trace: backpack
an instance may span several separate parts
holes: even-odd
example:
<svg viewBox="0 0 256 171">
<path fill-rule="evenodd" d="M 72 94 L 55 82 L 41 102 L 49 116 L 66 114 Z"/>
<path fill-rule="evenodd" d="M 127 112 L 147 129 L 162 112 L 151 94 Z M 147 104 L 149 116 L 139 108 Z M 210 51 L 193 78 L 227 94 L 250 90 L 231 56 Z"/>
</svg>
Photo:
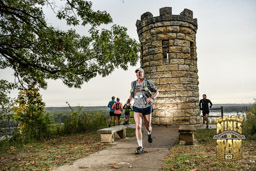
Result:
<svg viewBox="0 0 256 171">
<path fill-rule="evenodd" d="M 113 99 L 110 103 L 110 104 L 111 109 L 114 103 Z"/>
<path fill-rule="evenodd" d="M 116 107 L 115 105 L 116 110 L 119 110 L 120 108 L 120 103 L 116 103 Z"/>
<path fill-rule="evenodd" d="M 136 93 L 135 92 L 135 91 L 137 80 L 132 82 L 132 85 L 131 94 L 133 98 Z M 143 90 L 144 88 L 146 92 L 149 92 L 148 85 L 147 87 L 148 83 L 148 81 L 149 80 L 145 79 L 142 86 L 143 88 Z"/>
</svg>

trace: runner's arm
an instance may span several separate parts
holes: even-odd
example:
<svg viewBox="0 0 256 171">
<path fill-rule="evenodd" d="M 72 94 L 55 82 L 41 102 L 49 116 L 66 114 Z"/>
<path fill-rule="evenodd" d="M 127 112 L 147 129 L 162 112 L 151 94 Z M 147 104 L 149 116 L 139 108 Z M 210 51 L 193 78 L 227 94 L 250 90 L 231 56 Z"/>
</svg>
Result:
<svg viewBox="0 0 256 171">
<path fill-rule="evenodd" d="M 149 103 L 153 101 L 159 94 L 159 92 L 156 87 L 153 81 L 151 80 L 147 80 L 148 82 L 149 87 L 148 87 L 150 91 L 154 93 L 151 97 L 147 99 L 147 103 Z"/>
<path fill-rule="evenodd" d="M 152 98 L 154 98 L 154 99 L 159 95 L 159 91 L 158 90 L 153 94 Z"/>
<path fill-rule="evenodd" d="M 213 104 L 212 103 L 209 99 L 210 107 L 211 108 Z"/>
<path fill-rule="evenodd" d="M 134 98 L 130 95 L 131 96 L 127 99 L 130 100 L 130 103 L 133 99 Z"/>
</svg>

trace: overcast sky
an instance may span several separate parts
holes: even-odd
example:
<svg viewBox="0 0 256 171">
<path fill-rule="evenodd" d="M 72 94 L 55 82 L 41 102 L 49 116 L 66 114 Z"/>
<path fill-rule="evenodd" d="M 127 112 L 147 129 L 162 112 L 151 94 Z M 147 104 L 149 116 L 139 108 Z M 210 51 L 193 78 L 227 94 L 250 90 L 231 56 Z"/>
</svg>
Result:
<svg viewBox="0 0 256 171">
<path fill-rule="evenodd" d="M 193 11 L 194 17 L 198 19 L 197 44 L 197 49 L 200 99 L 203 93 L 206 93 L 209 99 L 214 103 L 252 103 L 254 98 L 256 98 L 256 0 L 157 0 L 93 0 L 93 9 L 98 10 L 106 10 L 113 17 L 113 23 L 127 27 L 129 36 L 138 40 L 135 23 L 144 12 L 150 12 L 155 16 L 159 16 L 159 9 L 163 7 L 172 7 L 173 14 L 179 14 L 185 7 Z M 131 67 L 126 71 L 116 69 L 112 74 L 105 78 L 99 77 L 94 78 L 87 83 L 84 83 L 81 89 L 69 88 L 60 81 L 48 80 L 48 89 L 40 91 L 47 106 L 66 106 L 66 100 L 73 106 L 79 105 L 84 106 L 99 106 L 106 105 L 112 96 L 120 97 L 121 102 L 125 102 L 129 95 L 130 87 L 130 83 L 136 79 L 134 71 L 139 65 L 139 61 L 136 67 Z M 57 20 L 49 9 L 45 9 L 48 23 L 64 30 L 68 29 L 64 22 Z M 0 71 L 0 79 L 7 79 L 13 82 L 13 71 L 10 69 Z M 86 34 L 86 28 L 79 27 L 77 30 L 80 34 Z M 17 96 L 17 92 L 15 91 L 10 95 Z"/>
</svg>

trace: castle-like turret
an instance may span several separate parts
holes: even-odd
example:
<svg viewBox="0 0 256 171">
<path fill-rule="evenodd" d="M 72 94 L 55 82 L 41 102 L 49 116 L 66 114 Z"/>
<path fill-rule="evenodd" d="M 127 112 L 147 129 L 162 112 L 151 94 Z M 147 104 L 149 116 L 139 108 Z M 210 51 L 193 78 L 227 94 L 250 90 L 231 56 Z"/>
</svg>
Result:
<svg viewBox="0 0 256 171">
<path fill-rule="evenodd" d="M 157 87 L 160 93 L 154 105 L 154 109 L 152 122 L 155 124 L 186 125 L 184 124 L 196 125 L 200 125 L 200 112 L 198 103 L 199 101 L 198 77 L 196 43 L 197 19 L 193 19 L 193 13 L 190 9 L 185 9 L 178 15 L 172 15 L 172 8 L 170 7 L 160 8 L 160 16 L 155 17 L 149 12 L 144 13 L 136 23 L 139 39 L 141 43 L 141 66 L 145 71 L 145 77 L 153 80 Z"/>
</svg>

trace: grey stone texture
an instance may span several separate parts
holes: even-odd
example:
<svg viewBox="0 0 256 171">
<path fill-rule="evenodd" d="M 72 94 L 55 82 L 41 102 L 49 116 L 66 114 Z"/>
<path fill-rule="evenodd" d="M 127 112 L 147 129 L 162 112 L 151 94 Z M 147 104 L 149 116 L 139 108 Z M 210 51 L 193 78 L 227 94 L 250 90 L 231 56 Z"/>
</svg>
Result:
<svg viewBox="0 0 256 171">
<path fill-rule="evenodd" d="M 165 7 L 160 9 L 160 16 L 153 17 L 153 16 L 149 11 L 141 15 L 141 20 L 137 20 L 136 24 L 137 28 L 137 31 L 141 45 L 141 66 L 145 72 L 145 77 L 153 80 L 160 93 L 159 96 L 153 105 L 154 109 L 152 121 L 153 124 L 162 125 L 166 124 L 175 126 L 178 125 L 190 125 L 199 126 L 201 120 L 199 106 L 198 104 L 199 100 L 198 75 L 197 62 L 196 43 L 197 19 L 193 18 L 193 13 L 190 9 L 185 9 L 178 15 L 172 15 L 172 7 Z"/>
</svg>

